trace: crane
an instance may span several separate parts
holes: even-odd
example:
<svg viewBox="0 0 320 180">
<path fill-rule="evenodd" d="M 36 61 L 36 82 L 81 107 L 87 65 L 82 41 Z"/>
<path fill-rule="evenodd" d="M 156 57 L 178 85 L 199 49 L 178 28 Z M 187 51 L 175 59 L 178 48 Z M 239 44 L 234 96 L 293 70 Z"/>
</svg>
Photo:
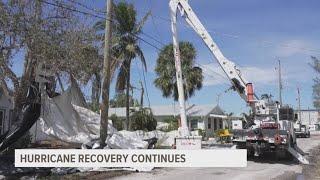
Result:
<svg viewBox="0 0 320 180">
<path fill-rule="evenodd" d="M 261 115 L 267 115 L 270 113 L 265 101 L 259 99 L 253 91 L 253 87 L 252 83 L 246 80 L 241 73 L 240 69 L 236 65 L 236 64 L 225 57 L 215 42 L 196 15 L 188 3 L 188 0 L 171 0 L 169 4 L 170 8 L 171 16 L 172 27 L 173 37 L 173 42 L 175 54 L 175 58 L 176 62 L 179 61 L 180 57 L 178 38 L 176 25 L 177 23 L 177 15 L 178 9 L 182 16 L 193 30 L 199 35 L 211 52 L 224 72 L 230 80 L 232 84 L 232 88 L 237 91 L 240 96 L 251 108 L 254 114 Z"/>
<path fill-rule="evenodd" d="M 302 156 L 299 148 L 297 147 L 296 140 L 293 129 L 293 109 L 289 107 L 280 108 L 279 103 L 267 100 L 263 98 L 259 100 L 253 89 L 253 84 L 245 79 L 236 64 L 225 57 L 213 39 L 190 6 L 187 0 L 170 0 L 169 4 L 171 19 L 171 27 L 173 38 L 173 47 L 175 59 L 176 74 L 179 98 L 181 121 L 180 135 L 185 136 L 189 135 L 187 124 L 182 76 L 179 45 L 177 29 L 177 15 L 178 11 L 192 29 L 198 34 L 210 51 L 232 84 L 232 87 L 247 104 L 251 107 L 253 116 L 253 122 L 250 129 L 242 129 L 235 141 L 238 147 L 242 148 L 246 148 L 249 153 L 253 151 L 255 156 L 259 156 L 264 151 L 273 151 L 278 154 L 287 156 L 288 153 L 290 153 L 303 163 L 308 164 L 308 161 Z M 285 116 L 280 117 L 283 113 Z"/>
</svg>

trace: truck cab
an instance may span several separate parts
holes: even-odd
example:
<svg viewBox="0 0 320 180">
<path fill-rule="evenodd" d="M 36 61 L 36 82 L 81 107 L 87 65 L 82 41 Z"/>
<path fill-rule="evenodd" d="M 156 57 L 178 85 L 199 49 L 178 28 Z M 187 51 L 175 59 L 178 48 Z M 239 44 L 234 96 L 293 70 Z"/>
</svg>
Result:
<svg viewBox="0 0 320 180">
<path fill-rule="evenodd" d="M 296 137 L 299 137 L 310 138 L 310 134 L 309 127 L 307 125 L 303 125 L 299 123 L 296 123 L 294 127 L 294 129 Z"/>
</svg>

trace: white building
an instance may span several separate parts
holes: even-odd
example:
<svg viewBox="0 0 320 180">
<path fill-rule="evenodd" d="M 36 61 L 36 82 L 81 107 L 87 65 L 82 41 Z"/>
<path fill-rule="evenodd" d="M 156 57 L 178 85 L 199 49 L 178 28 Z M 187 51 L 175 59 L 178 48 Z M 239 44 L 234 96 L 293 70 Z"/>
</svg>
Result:
<svg viewBox="0 0 320 180">
<path fill-rule="evenodd" d="M 189 128 L 192 130 L 200 129 L 205 131 L 207 136 L 213 136 L 216 129 L 225 129 L 228 125 L 228 116 L 224 112 L 219 106 L 209 105 L 186 105 L 186 108 Z M 171 117 L 176 117 L 178 120 L 180 114 L 179 110 L 179 106 L 177 105 L 155 106 L 151 106 L 152 113 L 158 122 L 158 124 L 162 123 L 166 118 Z M 114 114 L 119 117 L 124 118 L 126 115 L 126 108 L 110 108 L 109 113 L 110 115 Z"/>
<path fill-rule="evenodd" d="M 0 89 L 0 134 L 2 134 L 8 130 L 11 124 L 11 120 L 13 107 L 13 101 L 11 97 L 4 93 L 3 89 L 1 87 Z"/>
<path fill-rule="evenodd" d="M 301 124 L 311 126 L 309 125 L 314 125 L 318 127 L 315 129 L 318 129 L 320 124 L 320 114 L 319 110 L 311 109 L 303 109 L 305 110 L 301 110 L 301 117 L 300 119 L 299 111 L 295 111 L 295 117 L 297 120 L 301 119 Z"/>
</svg>

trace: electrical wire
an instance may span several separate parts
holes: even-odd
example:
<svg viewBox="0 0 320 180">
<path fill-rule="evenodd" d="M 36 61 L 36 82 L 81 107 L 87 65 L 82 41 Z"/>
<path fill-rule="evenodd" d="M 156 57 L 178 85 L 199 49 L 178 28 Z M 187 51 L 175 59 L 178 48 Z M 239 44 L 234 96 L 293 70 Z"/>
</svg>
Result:
<svg viewBox="0 0 320 180">
<path fill-rule="evenodd" d="M 270 41 L 264 41 L 255 39 L 254 41 L 259 42 L 257 43 L 269 44 L 269 46 L 278 46 L 288 48 L 297 49 L 303 51 L 313 52 L 316 53 L 320 53 L 320 50 L 316 49 L 312 49 L 301 47 L 292 46 L 292 45 L 286 43 L 286 44 L 275 45 L 275 43 Z M 67 7 L 64 7 L 60 5 L 48 2 L 44 0 L 39 0 L 41 1 L 48 4 L 58 6 L 62 8 L 65 8 L 70 10 L 88 15 L 99 18 L 104 19 L 106 19 L 105 18 L 94 14 L 78 10 Z M 246 41 L 248 37 L 244 37 L 239 35 L 225 33 L 221 33 L 215 30 L 208 30 L 208 32 L 211 32 L 217 35 L 218 35 L 231 38 L 236 39 L 246 38 Z M 74 0 L 67 0 L 69 1 L 77 4 L 87 9 L 98 13 L 105 14 L 107 13 L 103 11 L 97 11 L 96 9 L 92 8 L 89 7 L 81 3 L 77 2 Z M 168 18 L 163 17 L 154 15 L 152 13 L 152 18 L 156 18 L 160 20 L 162 20 L 166 22 L 170 22 L 171 24 L 171 20 Z M 184 23 L 178 22 L 179 23 L 187 27 L 187 28 L 191 28 L 191 27 Z M 149 35 L 149 37 L 152 37 L 152 39 L 159 43 L 159 41 Z M 145 33 L 142 34 L 146 35 Z"/>
<path fill-rule="evenodd" d="M 99 10 L 88 6 L 75 0 L 66 0 L 74 4 L 86 9 L 100 14 L 104 14 L 105 16 L 106 12 L 105 11 Z"/>
<path fill-rule="evenodd" d="M 58 7 L 62 8 L 75 12 L 94 17 L 101 19 L 107 20 L 109 21 L 113 21 L 109 19 L 108 19 L 104 17 L 98 16 L 98 15 L 87 12 L 82 11 L 72 8 L 66 6 L 61 4 L 57 4 L 45 1 L 46 0 L 39 0 L 42 2 L 49 5 Z M 162 49 L 152 43 L 139 36 L 132 33 L 131 33 L 132 35 L 143 42 L 156 49 L 156 50 L 160 52 L 161 50 Z M 158 40 L 157 40 L 150 35 L 147 34 L 143 32 L 141 33 L 145 35 L 145 36 L 151 39 L 152 39 L 158 43 L 162 45 L 166 45 L 164 43 Z M 146 94 L 149 102 L 149 106 L 150 106 L 150 102 L 147 90 L 146 81 L 145 75 L 144 72 L 143 72 L 145 88 L 146 88 Z M 224 78 L 226 78 L 226 77 L 214 71 L 209 69 L 209 71 L 210 71 Z M 196 64 L 201 66 L 204 67 L 204 66 L 197 63 Z M 213 77 L 212 75 L 209 76 Z M 205 73 L 208 74 L 210 73 Z"/>
<path fill-rule="evenodd" d="M 90 16 L 98 18 L 103 19 L 110 21 L 111 21 L 113 20 L 107 19 L 104 17 L 102 17 L 98 15 L 94 14 L 84 11 L 79 10 L 74 8 L 69 7 L 65 4 L 61 4 L 63 3 L 59 4 L 50 2 L 43 0 L 39 0 L 39 1 L 48 5 L 49 5 L 62 8 L 67 10 L 79 13 Z"/>
</svg>

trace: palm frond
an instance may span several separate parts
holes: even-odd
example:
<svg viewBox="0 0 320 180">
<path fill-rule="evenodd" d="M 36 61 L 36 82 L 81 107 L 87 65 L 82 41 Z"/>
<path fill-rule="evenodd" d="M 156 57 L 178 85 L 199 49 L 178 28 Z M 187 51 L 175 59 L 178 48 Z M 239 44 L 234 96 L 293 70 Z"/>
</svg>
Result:
<svg viewBox="0 0 320 180">
<path fill-rule="evenodd" d="M 142 29 L 143 25 L 144 25 L 148 18 L 151 14 L 151 11 L 148 11 L 148 12 L 136 26 L 134 32 L 132 33 L 136 34 L 140 33 Z"/>
<path fill-rule="evenodd" d="M 93 29 L 97 31 L 100 31 L 105 30 L 105 20 L 99 20 L 101 21 L 97 21 L 93 26 Z"/>
<path fill-rule="evenodd" d="M 141 49 L 137 44 L 135 47 L 135 53 L 138 57 L 139 56 L 140 59 L 143 66 L 146 72 L 147 70 L 147 66 L 145 58 L 143 53 Z"/>
</svg>

